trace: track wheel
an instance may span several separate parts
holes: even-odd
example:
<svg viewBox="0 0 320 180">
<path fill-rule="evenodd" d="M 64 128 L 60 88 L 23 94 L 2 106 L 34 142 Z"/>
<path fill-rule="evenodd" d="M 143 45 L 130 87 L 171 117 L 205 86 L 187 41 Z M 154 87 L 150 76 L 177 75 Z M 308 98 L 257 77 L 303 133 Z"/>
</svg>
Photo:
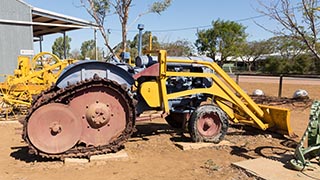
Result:
<svg viewBox="0 0 320 180">
<path fill-rule="evenodd" d="M 27 128 L 27 132 L 30 142 L 38 149 L 46 153 L 51 154 L 57 154 L 65 152 L 71 148 L 77 143 L 80 138 L 81 132 L 81 121 L 77 120 L 73 113 L 69 110 L 67 106 L 62 104 L 56 103 L 52 103 L 40 107 L 34 112 L 32 114 L 28 122 Z"/>
<path fill-rule="evenodd" d="M 209 142 L 218 143 L 222 140 L 226 133 L 228 128 L 228 116 L 218 107 L 214 105 L 209 104 L 205 104 L 198 107 L 192 114 L 189 120 L 188 129 L 189 127 L 189 132 L 193 141 L 196 142 Z"/>
</svg>

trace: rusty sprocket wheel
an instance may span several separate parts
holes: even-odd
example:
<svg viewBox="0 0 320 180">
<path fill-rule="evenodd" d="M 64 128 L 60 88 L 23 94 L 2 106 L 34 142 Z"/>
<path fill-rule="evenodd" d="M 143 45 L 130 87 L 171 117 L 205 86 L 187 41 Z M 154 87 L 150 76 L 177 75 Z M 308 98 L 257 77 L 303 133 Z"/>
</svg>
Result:
<svg viewBox="0 0 320 180">
<path fill-rule="evenodd" d="M 30 142 L 37 148 L 42 150 L 44 152 L 51 154 L 58 154 L 63 152 L 73 147 L 78 141 L 80 137 L 81 133 L 81 122 L 77 120 L 74 114 L 70 111 L 66 105 L 58 103 L 50 103 L 39 108 L 33 113 L 29 120 L 27 131 Z"/>
<path fill-rule="evenodd" d="M 34 101 L 31 109 L 25 120 L 23 130 L 23 139 L 29 144 L 29 153 L 37 154 L 43 157 L 50 158 L 58 158 L 62 159 L 68 157 L 87 157 L 93 155 L 118 151 L 129 138 L 134 130 L 135 118 L 136 118 L 135 105 L 132 95 L 127 87 L 120 85 L 116 82 L 106 79 L 102 79 L 98 77 L 79 82 L 62 89 L 58 89 L 57 87 L 53 86 L 48 90 L 37 97 Z M 51 154 L 36 146 L 32 142 L 28 133 L 28 126 L 30 119 L 35 112 L 43 106 L 53 103 L 60 103 L 68 106 L 76 102 L 77 97 L 80 97 L 80 102 L 85 102 L 85 105 L 78 109 L 69 108 L 81 123 L 88 122 L 87 124 L 82 125 L 81 136 L 76 144 L 71 148 L 63 152 L 55 154 Z M 93 141 L 92 137 L 88 140 L 84 140 L 83 136 L 90 136 L 102 137 L 105 133 L 99 133 L 97 129 L 107 128 L 109 123 L 110 128 L 115 121 L 112 116 L 116 117 L 112 108 L 122 108 L 119 114 L 125 112 L 125 115 L 122 114 L 122 125 L 118 128 L 114 128 L 113 134 L 109 137 L 109 140 Z M 90 94 L 91 100 L 86 102 L 81 97 L 83 94 Z M 90 129 L 94 129 L 94 133 L 85 134 L 83 130 L 85 128 Z M 117 105 L 110 105 L 110 100 L 114 101 L 120 99 Z M 98 94 L 101 95 L 98 99 L 94 96 Z M 99 115 L 95 118 L 89 117 L 93 115 Z M 110 96 L 107 100 L 103 100 L 106 96 Z M 57 128 L 59 132 L 59 125 Z"/>
</svg>

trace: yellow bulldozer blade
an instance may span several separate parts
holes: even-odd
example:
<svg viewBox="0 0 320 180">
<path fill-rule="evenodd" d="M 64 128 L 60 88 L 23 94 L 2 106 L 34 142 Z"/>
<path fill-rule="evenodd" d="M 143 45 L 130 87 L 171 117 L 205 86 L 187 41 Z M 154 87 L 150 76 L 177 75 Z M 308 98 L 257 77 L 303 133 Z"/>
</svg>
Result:
<svg viewBox="0 0 320 180">
<path fill-rule="evenodd" d="M 263 122 L 269 124 L 269 126 L 268 130 L 274 131 L 282 134 L 287 135 L 291 137 L 295 137 L 297 136 L 293 131 L 290 125 L 290 110 L 288 109 L 271 106 L 257 104 L 262 109 L 264 113 L 264 117 L 262 119 Z"/>
</svg>

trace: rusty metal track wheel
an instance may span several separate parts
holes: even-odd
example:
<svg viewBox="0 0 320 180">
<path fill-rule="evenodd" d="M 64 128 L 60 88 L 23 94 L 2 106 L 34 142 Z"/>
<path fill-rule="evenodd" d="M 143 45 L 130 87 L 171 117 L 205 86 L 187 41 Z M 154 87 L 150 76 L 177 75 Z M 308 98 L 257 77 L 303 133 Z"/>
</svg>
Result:
<svg viewBox="0 0 320 180">
<path fill-rule="evenodd" d="M 194 111 L 189 120 L 188 129 L 189 127 L 189 132 L 193 141 L 196 142 L 209 142 L 218 143 L 222 140 L 226 133 L 228 128 L 228 118 L 224 111 L 223 111 L 217 106 L 209 104 L 205 104 L 200 106 Z"/>
<path fill-rule="evenodd" d="M 32 107 L 26 117 L 24 122 L 23 133 L 23 139 L 29 144 L 29 153 L 33 154 L 37 154 L 43 157 L 50 158 L 85 157 L 105 153 L 118 151 L 129 138 L 134 131 L 135 119 L 136 115 L 135 108 L 135 102 L 126 86 L 117 84 L 117 82 L 106 79 L 102 79 L 96 76 L 92 79 L 87 79 L 62 89 L 53 86 L 48 90 L 42 93 L 33 102 Z M 50 151 L 46 149 L 44 139 L 40 129 L 35 130 L 38 126 L 34 123 L 45 124 L 45 127 L 49 127 L 53 133 L 59 133 L 65 129 L 62 123 L 61 129 L 59 124 L 47 122 L 43 122 L 40 120 L 49 121 L 45 119 L 55 119 L 55 116 L 59 116 L 60 111 L 64 112 L 64 117 L 67 116 L 77 119 L 76 123 L 70 131 L 74 139 L 77 139 L 75 145 L 71 147 L 72 142 L 65 146 L 61 145 L 65 149 L 58 151 Z M 40 139 L 43 146 L 35 144 L 35 140 Z M 36 121 L 32 122 L 38 111 L 40 118 L 35 117 Z M 36 132 L 30 132 L 32 128 Z M 47 115 L 46 111 L 51 111 Z M 59 112 L 55 111 L 58 107 Z M 52 139 L 47 140 L 52 142 Z M 73 124 L 69 122 L 68 124 Z M 78 136 L 79 131 L 80 135 Z"/>
<path fill-rule="evenodd" d="M 27 131 L 30 142 L 38 149 L 46 153 L 51 154 L 57 154 L 62 153 L 72 148 L 78 141 L 80 137 L 81 133 L 81 121 L 77 120 L 73 113 L 69 110 L 67 106 L 59 103 L 52 103 L 40 107 L 36 111 L 32 113 L 27 126 Z"/>
<path fill-rule="evenodd" d="M 82 123 L 82 134 L 79 141 L 83 143 L 87 146 L 95 146 L 95 147 L 109 144 L 119 137 L 126 128 L 129 117 L 131 113 L 129 105 L 124 94 L 115 86 L 115 82 L 109 81 L 107 87 L 105 84 L 101 84 L 97 83 L 91 84 L 86 88 L 80 90 L 74 94 L 74 99 L 73 97 L 69 104 L 71 111 L 76 115 L 77 119 L 81 119 Z M 100 83 L 104 83 L 103 81 Z"/>
</svg>

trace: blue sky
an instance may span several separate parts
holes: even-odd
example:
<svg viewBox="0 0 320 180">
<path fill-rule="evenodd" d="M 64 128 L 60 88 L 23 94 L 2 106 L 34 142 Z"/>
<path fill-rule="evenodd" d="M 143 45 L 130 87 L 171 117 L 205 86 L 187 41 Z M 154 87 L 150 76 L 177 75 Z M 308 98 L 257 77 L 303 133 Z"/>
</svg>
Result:
<svg viewBox="0 0 320 180">
<path fill-rule="evenodd" d="M 172 6 L 160 15 L 156 14 L 148 14 L 142 17 L 132 25 L 133 20 L 138 16 L 138 14 L 147 10 L 149 6 L 155 0 L 134 0 L 129 15 L 130 17 L 128 25 L 132 24 L 129 28 L 128 39 L 132 39 L 135 34 L 138 33 L 137 26 L 139 23 L 144 24 L 145 30 L 152 31 L 153 35 L 157 36 L 160 42 L 170 42 L 183 39 L 193 42 L 196 40 L 197 27 L 208 27 L 212 21 L 216 19 L 237 21 L 247 27 L 246 31 L 249 35 L 248 39 L 251 41 L 256 40 L 260 40 L 267 39 L 273 35 L 255 24 L 253 20 L 247 18 L 260 16 L 256 9 L 260 7 L 257 0 L 173 0 Z M 87 13 L 84 8 L 78 7 L 81 1 L 77 0 L 24 0 L 30 5 L 47 10 L 83 19 L 93 21 Z M 106 29 L 111 29 L 109 40 L 111 46 L 118 44 L 121 40 L 121 27 L 117 15 L 112 15 L 107 18 L 105 25 Z M 80 48 L 82 42 L 88 40 L 93 39 L 93 30 L 77 30 L 66 33 L 72 38 L 71 46 L 71 50 Z M 51 51 L 51 47 L 55 39 L 62 35 L 59 34 L 55 35 L 49 35 L 44 37 L 44 51 Z M 255 18 L 255 21 L 269 28 L 274 28 L 275 24 L 266 17 Z M 98 46 L 103 47 L 103 41 L 101 37 L 98 37 Z M 35 52 L 39 49 L 38 43 L 35 43 Z"/>
</svg>

